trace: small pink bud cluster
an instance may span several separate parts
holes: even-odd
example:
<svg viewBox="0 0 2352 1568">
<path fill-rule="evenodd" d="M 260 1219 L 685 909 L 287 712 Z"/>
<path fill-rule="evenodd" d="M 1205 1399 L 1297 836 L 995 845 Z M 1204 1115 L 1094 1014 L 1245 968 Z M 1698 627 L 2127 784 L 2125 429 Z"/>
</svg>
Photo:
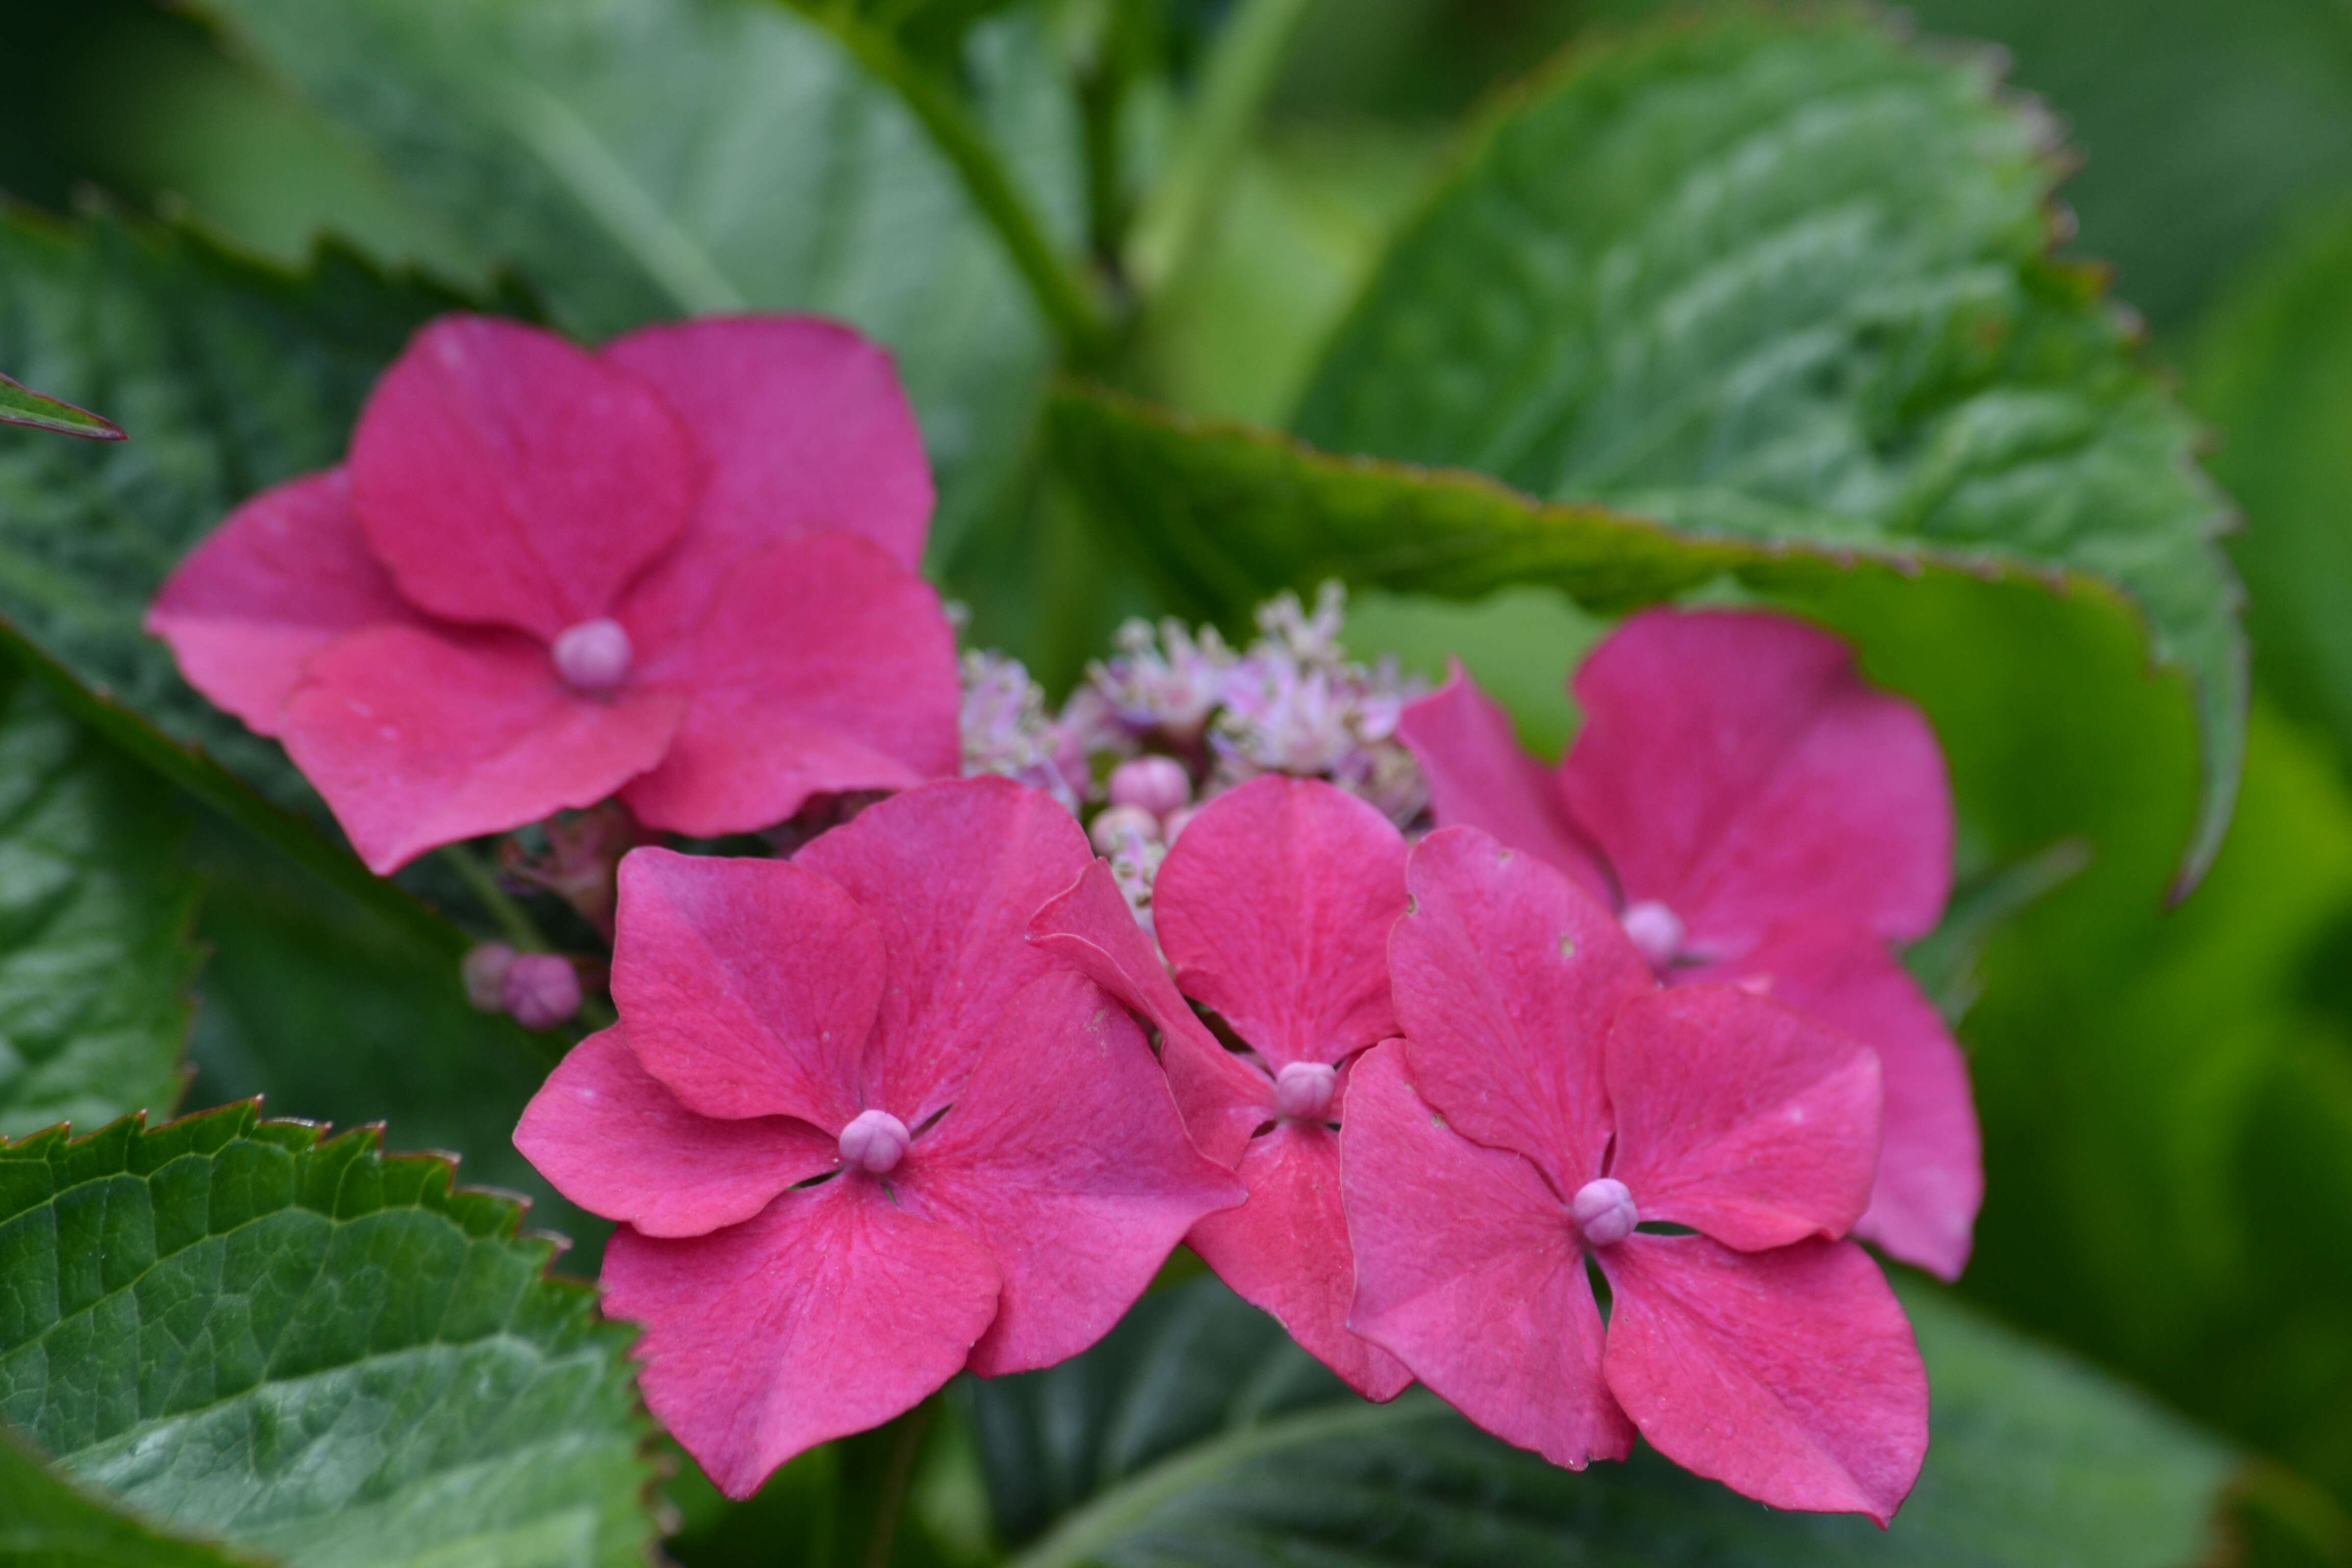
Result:
<svg viewBox="0 0 2352 1568">
<path fill-rule="evenodd" d="M 507 1013 L 526 1028 L 535 1031 L 549 1030 L 575 1016 L 583 1002 L 583 990 L 577 968 L 570 959 L 551 953 L 522 952 L 501 942 L 479 944 L 468 952 L 462 963 L 462 976 L 469 1001 L 480 1011 Z"/>
</svg>

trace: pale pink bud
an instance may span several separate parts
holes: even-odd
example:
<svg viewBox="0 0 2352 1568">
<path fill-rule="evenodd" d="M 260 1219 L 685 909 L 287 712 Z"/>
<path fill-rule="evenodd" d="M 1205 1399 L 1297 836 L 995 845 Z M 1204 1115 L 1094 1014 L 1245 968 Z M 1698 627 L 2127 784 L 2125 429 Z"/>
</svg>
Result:
<svg viewBox="0 0 2352 1568">
<path fill-rule="evenodd" d="M 1282 1117 L 1292 1120 L 1313 1121 L 1323 1119 L 1328 1111 L 1335 1094 L 1338 1075 L 1334 1067 L 1316 1062 L 1295 1062 L 1286 1065 L 1276 1077 L 1275 1107 Z"/>
<path fill-rule="evenodd" d="M 839 1136 L 838 1149 L 845 1163 L 878 1175 L 893 1170 L 904 1156 L 912 1139 L 903 1121 L 876 1108 L 862 1111 L 844 1127 Z"/>
<path fill-rule="evenodd" d="M 1151 754 L 1133 758 L 1114 767 L 1108 780 L 1108 798 L 1114 806 L 1133 806 L 1161 819 L 1187 805 L 1191 798 L 1191 781 L 1183 765 L 1170 756 Z"/>
<path fill-rule="evenodd" d="M 619 685 L 630 671 L 634 652 L 628 632 L 615 620 L 601 617 L 570 626 L 558 635 L 552 646 L 552 660 L 561 679 L 575 691 L 592 695 L 608 692 Z"/>
<path fill-rule="evenodd" d="M 1135 805 L 1112 805 L 1099 814 L 1089 828 L 1090 840 L 1097 851 L 1104 856 L 1117 856 L 1134 844 L 1153 844 L 1160 840 L 1161 831 L 1158 816 Z"/>
<path fill-rule="evenodd" d="M 1625 933 L 1654 969 L 1664 970 L 1681 952 L 1687 933 L 1683 921 L 1669 908 L 1660 901 L 1645 900 L 1634 902 L 1622 912 L 1620 923 Z"/>
<path fill-rule="evenodd" d="M 1579 1189 L 1571 1203 L 1571 1213 L 1586 1242 L 1595 1247 L 1613 1246 L 1633 1233 L 1641 1216 L 1629 1189 L 1620 1181 L 1605 1177 L 1591 1181 Z"/>
<path fill-rule="evenodd" d="M 515 955 L 506 970 L 500 990 L 503 1009 L 525 1027 L 533 1030 L 547 1030 L 573 1016 L 583 996 L 577 972 L 569 960 L 555 954 L 525 952 Z"/>
<path fill-rule="evenodd" d="M 471 1005 L 485 1013 L 504 1012 L 503 985 L 507 974 L 517 956 L 517 951 L 506 942 L 479 943 L 468 951 L 462 962 L 461 972 L 465 990 Z"/>
</svg>

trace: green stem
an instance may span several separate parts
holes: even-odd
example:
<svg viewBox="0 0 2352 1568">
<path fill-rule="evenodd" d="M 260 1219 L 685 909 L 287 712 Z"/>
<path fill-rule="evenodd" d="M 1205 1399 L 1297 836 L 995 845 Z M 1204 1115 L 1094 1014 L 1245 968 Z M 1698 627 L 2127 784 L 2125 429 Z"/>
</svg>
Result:
<svg viewBox="0 0 2352 1568">
<path fill-rule="evenodd" d="M 1207 232 L 1243 152 L 1312 0 L 1245 0 L 1220 33 L 1203 71 L 1195 110 L 1180 153 L 1151 195 L 1135 226 L 1133 273 L 1146 293 L 1156 293 L 1188 267 Z"/>
<path fill-rule="evenodd" d="M 1066 357 L 1079 364 L 1097 363 L 1110 343 L 1111 326 L 1090 285 L 1053 244 L 982 132 L 954 91 L 933 72 L 907 54 L 889 35 L 835 7 L 814 7 L 808 0 L 794 0 L 802 11 L 835 36 L 873 75 L 889 86 L 913 113 L 956 171 L 971 200 L 993 228 L 1059 340 Z"/>
<path fill-rule="evenodd" d="M 936 1394 L 899 1420 L 887 1463 L 866 1556 L 866 1568 L 888 1568 L 895 1551 L 898 1531 L 922 1441 L 937 1414 L 938 1399 Z"/>
<path fill-rule="evenodd" d="M 1006 1568 L 1076 1568 L 1093 1561 L 1169 1501 L 1246 1464 L 1287 1448 L 1346 1437 L 1442 1416 L 1449 1408 L 1424 1390 L 1414 1389 L 1384 1406 L 1351 1404 L 1334 1409 L 1319 1409 L 1244 1428 L 1180 1453 L 1126 1479 L 1069 1515 L 1052 1532 L 1010 1561 Z"/>
<path fill-rule="evenodd" d="M 551 952 L 553 946 L 521 903 L 500 884 L 496 874 L 469 844 L 457 843 L 446 846 L 438 852 L 443 860 L 456 870 L 488 914 L 502 936 L 517 949 L 530 952 Z"/>
</svg>

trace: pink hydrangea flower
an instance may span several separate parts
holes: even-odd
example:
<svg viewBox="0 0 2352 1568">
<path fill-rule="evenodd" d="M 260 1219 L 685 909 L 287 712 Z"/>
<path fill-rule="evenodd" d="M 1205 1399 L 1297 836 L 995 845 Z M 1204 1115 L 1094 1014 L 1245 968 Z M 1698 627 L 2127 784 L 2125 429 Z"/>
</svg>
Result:
<svg viewBox="0 0 2352 1568">
<path fill-rule="evenodd" d="M 1939 1016 L 1887 945 L 1926 934 L 1937 921 L 1951 888 L 1952 805 L 1941 752 L 1927 722 L 1913 705 L 1864 685 L 1843 643 L 1804 624 L 1769 614 L 1662 609 L 1630 617 L 1593 651 L 1573 679 L 1585 723 L 1559 768 L 1549 771 L 1519 750 L 1505 713 L 1457 669 L 1444 689 L 1409 707 L 1400 730 L 1426 771 L 1439 824 L 1475 826 L 1544 858 L 1620 910 L 1624 929 L 1668 984 L 1734 980 L 1803 1010 L 1874 1047 L 1885 1072 L 1885 1149 L 1872 1204 L 1856 1230 L 1896 1257 L 1951 1279 L 1966 1266 L 1982 1192 L 1979 1133 L 1964 1058 Z"/>
<path fill-rule="evenodd" d="M 1203 1217 L 1186 1240 L 1238 1294 L 1278 1318 L 1300 1343 L 1370 1398 L 1390 1399 L 1412 1381 L 1402 1364 L 1346 1327 L 1356 1274 L 1339 1190 L 1339 1140 L 1352 1057 L 1396 1031 L 1386 964 L 1389 930 L 1404 909 L 1404 844 L 1397 829 L 1370 805 L 1327 783 L 1269 775 L 1254 780 L 1201 807 L 1160 866 L 1152 892 L 1152 919 L 1174 980 L 1139 929 L 1110 870 L 1099 863 L 1037 915 L 1030 931 L 1038 947 L 1061 956 L 1160 1029 L 1163 1063 L 1195 1141 L 1213 1159 L 1235 1169 L 1249 1191 L 1246 1204 Z M 1186 1002 L 1188 996 L 1213 1009 L 1250 1048 L 1247 1056 L 1225 1050 Z"/>
<path fill-rule="evenodd" d="M 1044 1366 L 1079 1352 L 1108 1331 L 1198 1219 L 1244 1195 L 1231 1175 L 1195 1151 L 1141 1030 L 1098 989 L 1023 941 L 1030 915 L 1090 862 L 1081 829 L 1051 798 L 998 777 L 938 784 L 881 802 L 785 860 L 691 858 L 641 848 L 623 861 L 613 983 L 621 1022 L 574 1048 L 528 1107 L 515 1138 L 525 1155 L 573 1202 L 619 1222 L 603 1271 L 609 1312 L 645 1324 L 643 1389 L 655 1413 L 730 1496 L 748 1496 L 777 1466 L 811 1445 L 888 1420 L 967 1367 L 986 1376 Z"/>
<path fill-rule="evenodd" d="M 375 869 L 387 872 L 428 848 L 618 795 L 649 826 L 698 835 L 755 829 L 785 818 L 812 793 L 906 786 L 956 772 L 958 687 L 952 636 L 934 595 L 915 574 L 933 495 L 917 427 L 885 353 L 843 328 L 804 318 L 717 319 L 646 329 L 592 353 L 537 328 L 456 315 L 425 327 L 371 393 L 344 466 L 285 483 L 248 501 L 181 564 L 149 610 L 148 629 L 170 643 L 189 681 L 257 731 L 280 739 Z"/>
<path fill-rule="evenodd" d="M 1927 1384 L 1906 1317 L 1870 1256 L 1843 1236 L 1868 1202 L 1879 1135 L 1878 1060 L 1862 1044 L 1735 985 L 1656 988 L 1645 960 L 1605 910 L 1550 867 L 1473 828 L 1435 832 L 1413 849 L 1407 873 L 1413 905 L 1390 942 L 1394 997 L 1404 1037 L 1374 1049 L 1356 1066 L 1341 1141 L 1341 1179 L 1359 1276 L 1351 1322 L 1480 1426 L 1570 1468 L 1628 1454 L 1635 1430 L 1671 1459 L 1776 1507 L 1891 1516 L 1915 1479 L 1927 1445 Z M 1605 1331 L 1589 1276 L 1595 1262 L 1612 1290 Z M 1636 1229 L 1646 1221 L 1688 1228 L 1676 1235 Z"/>
</svg>

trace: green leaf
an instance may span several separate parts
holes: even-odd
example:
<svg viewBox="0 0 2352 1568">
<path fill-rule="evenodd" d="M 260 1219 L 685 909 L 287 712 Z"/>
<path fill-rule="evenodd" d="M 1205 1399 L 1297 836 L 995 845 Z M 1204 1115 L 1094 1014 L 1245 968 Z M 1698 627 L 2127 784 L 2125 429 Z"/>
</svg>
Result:
<svg viewBox="0 0 2352 1568">
<path fill-rule="evenodd" d="M 2206 733 L 2204 798 L 2186 860 L 2191 877 L 2209 862 L 2226 825 L 2242 745 L 2244 660 L 2231 575 L 2213 543 L 2225 507 L 2190 462 L 2196 431 L 2138 360 L 2128 321 L 2099 298 L 2095 273 L 2048 258 L 2058 167 L 2046 120 L 2000 96 L 1989 58 L 1910 48 L 1872 21 L 1741 11 L 1581 50 L 1486 124 L 1436 200 L 1396 245 L 1329 351 L 1296 423 L 1321 448 L 1477 469 L 1537 497 L 1600 500 L 1700 537 L 1818 547 L 1865 558 L 2096 576 L 2122 587 L 2144 615 L 2158 660 L 2190 679 Z"/>
<path fill-rule="evenodd" d="M 520 1205 L 499 1195 L 452 1190 L 450 1166 L 436 1157 L 382 1157 L 371 1129 L 326 1139 L 308 1124 L 264 1121 L 246 1104 L 144 1131 L 128 1120 L 77 1142 L 46 1132 L 0 1151 L 0 1411 L 84 1484 L 103 1489 L 138 1513 L 303 1564 L 637 1564 L 649 1548 L 647 1428 L 635 1404 L 625 1352 L 630 1331 L 600 1321 L 588 1287 L 542 1277 L 552 1244 L 517 1234 Z"/>
<path fill-rule="evenodd" d="M 260 1560 L 228 1556 L 213 1548 L 169 1537 L 95 1501 L 50 1471 L 16 1440 L 0 1432 L 0 1568 L 226 1568 Z"/>
<path fill-rule="evenodd" d="M 125 434 L 108 419 L 32 390 L 5 375 L 0 375 L 0 424 L 17 425 L 98 440 L 121 440 Z"/>
<path fill-rule="evenodd" d="M 474 1011 L 459 985 L 458 956 L 433 932 L 354 900 L 320 900 L 316 886 L 293 867 L 213 822 L 199 820 L 192 832 L 188 857 L 205 879 L 198 934 L 213 951 L 198 980 L 201 1005 L 190 1050 L 198 1068 L 190 1103 L 208 1106 L 263 1095 L 271 1112 L 348 1125 L 387 1120 L 405 1141 L 460 1155 L 467 1177 L 530 1197 L 535 1225 L 562 1233 L 580 1247 L 566 1267 L 593 1273 L 609 1225 L 564 1202 L 513 1147 L 512 1131 L 562 1041 L 555 1035 L 529 1035 L 507 1016 Z"/>
<path fill-rule="evenodd" d="M 1679 1470 L 1645 1448 L 1630 1462 L 1570 1473 L 1481 1434 L 1419 1388 L 1384 1407 L 1358 1401 L 1288 1342 L 1277 1326 L 1211 1279 L 1151 1295 L 1097 1349 L 1046 1373 L 957 1385 L 988 1472 L 1000 1526 L 1017 1543 L 1016 1568 L 1164 1564 L 1555 1563 L 1805 1565 L 1859 1563 L 2177 1568 L 2199 1555 L 2232 1462 L 2224 1448 L 2079 1365 L 1997 1330 L 1926 1286 L 1904 1291 L 1936 1389 L 1931 1449 L 1919 1485 L 1885 1534 L 1863 1520 L 1774 1512 Z"/>
<path fill-rule="evenodd" d="M 2209 462 L 2247 515 L 2231 552 L 2250 588 L 2249 627 L 2263 655 L 2257 673 L 2263 687 L 2298 716 L 2331 729 L 2341 758 L 2352 763 L 2352 616 L 2345 613 L 2352 582 L 2352 213 L 2336 211 L 2290 235 L 2221 306 L 2202 331 L 2187 391 L 2193 405 L 2219 426 L 2222 438 Z"/>
<path fill-rule="evenodd" d="M 197 958 L 190 936 L 197 885 L 176 862 L 182 827 L 168 790 L 73 721 L 40 686 L 0 661 L 0 1136 L 17 1135 L 65 1121 L 95 1127 L 134 1110 L 169 1115 L 184 1089 L 181 1058 L 190 1022 L 189 985 Z"/>
<path fill-rule="evenodd" d="M 304 0 L 205 0 L 205 5 L 253 56 L 357 134 L 421 207 L 446 215 L 490 257 L 515 265 L 542 290 L 561 325 L 593 339 L 660 317 L 752 309 L 817 310 L 852 321 L 894 348 L 941 476 L 940 549 L 1001 485 L 1030 421 L 1047 350 L 1036 314 L 1001 243 L 906 104 L 870 78 L 836 37 L 772 0 L 624 0 L 587 7 L 566 0 L 360 0 L 326 8 Z M 1051 232 L 1075 243 L 1075 126 L 1031 18 L 981 28 L 964 56 L 985 125 Z"/>
</svg>

